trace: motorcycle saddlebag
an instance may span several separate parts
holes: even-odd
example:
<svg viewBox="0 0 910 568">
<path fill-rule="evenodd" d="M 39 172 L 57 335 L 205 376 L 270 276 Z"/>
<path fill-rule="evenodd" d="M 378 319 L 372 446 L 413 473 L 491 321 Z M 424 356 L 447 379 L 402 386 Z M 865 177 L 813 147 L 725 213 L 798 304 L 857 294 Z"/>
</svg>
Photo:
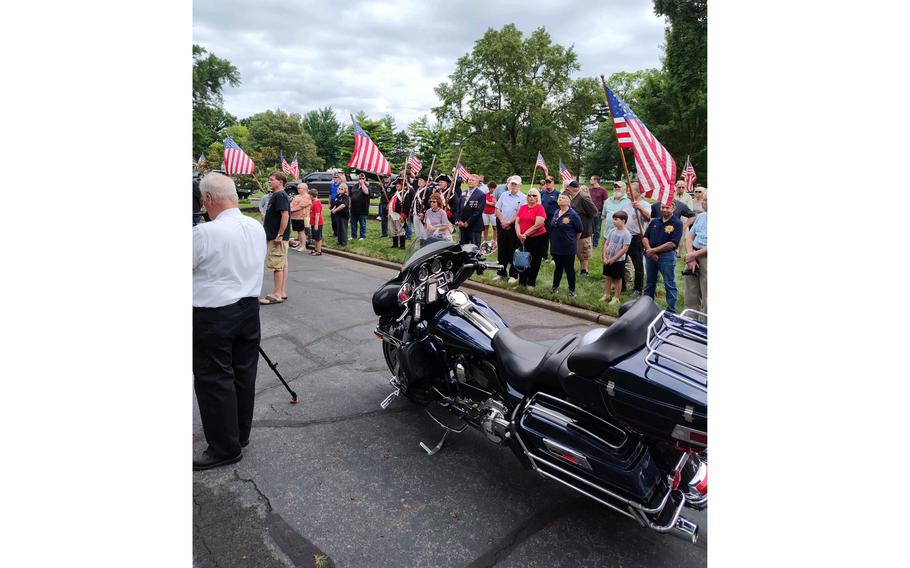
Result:
<svg viewBox="0 0 910 568">
<path fill-rule="evenodd" d="M 524 407 L 519 416 L 517 426 L 519 441 L 540 472 L 573 487 L 582 489 L 589 493 L 609 496 L 609 492 L 644 502 L 650 499 L 659 480 L 658 470 L 646 446 L 621 428 L 570 403 L 544 393 L 536 393 Z M 598 492 L 601 487 L 608 491 Z"/>
</svg>

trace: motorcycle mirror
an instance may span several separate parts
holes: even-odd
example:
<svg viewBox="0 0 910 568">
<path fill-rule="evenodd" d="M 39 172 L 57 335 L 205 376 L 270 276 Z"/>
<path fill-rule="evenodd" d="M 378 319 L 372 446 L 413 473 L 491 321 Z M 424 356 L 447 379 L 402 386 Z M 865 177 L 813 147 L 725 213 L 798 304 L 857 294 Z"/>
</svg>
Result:
<svg viewBox="0 0 910 568">
<path fill-rule="evenodd" d="M 479 252 L 485 257 L 492 253 L 495 249 L 494 241 L 490 240 L 491 241 L 486 241 L 482 242 L 479 248 Z"/>
</svg>

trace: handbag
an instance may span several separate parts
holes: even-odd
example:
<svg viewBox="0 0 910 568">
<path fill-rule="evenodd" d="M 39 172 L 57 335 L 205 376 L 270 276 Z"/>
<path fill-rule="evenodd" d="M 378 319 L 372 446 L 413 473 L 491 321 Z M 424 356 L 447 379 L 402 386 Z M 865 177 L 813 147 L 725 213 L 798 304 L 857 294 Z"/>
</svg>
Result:
<svg viewBox="0 0 910 568">
<path fill-rule="evenodd" d="M 523 244 L 522 247 L 514 252 L 512 260 L 512 264 L 516 271 L 522 272 L 528 269 L 531 264 L 531 253 L 524 250 Z"/>
</svg>

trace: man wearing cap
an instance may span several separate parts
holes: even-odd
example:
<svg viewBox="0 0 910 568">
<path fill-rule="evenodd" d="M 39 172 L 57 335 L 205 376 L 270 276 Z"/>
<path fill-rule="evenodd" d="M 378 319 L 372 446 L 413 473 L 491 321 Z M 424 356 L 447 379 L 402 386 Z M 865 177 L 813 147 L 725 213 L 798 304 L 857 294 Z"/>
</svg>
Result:
<svg viewBox="0 0 910 568">
<path fill-rule="evenodd" d="M 467 182 L 468 186 L 461 198 L 461 207 L 455 224 L 460 228 L 460 244 L 472 243 L 478 246 L 481 244 L 481 238 L 484 227 L 483 220 L 483 213 L 486 201 L 486 195 L 480 187 L 480 176 L 471 173 Z"/>
<path fill-rule="evenodd" d="M 242 459 L 242 448 L 249 443 L 253 415 L 260 334 L 259 304 L 257 298 L 263 282 L 262 265 L 266 257 L 266 233 L 261 224 L 240 213 L 235 185 L 231 178 L 217 173 L 209 173 L 201 180 L 200 187 L 203 202 L 213 221 L 193 227 L 193 309 L 192 342 L 194 387 L 204 433 L 208 446 L 200 458 L 193 461 L 193 470 L 203 470 L 234 463 Z"/>
<path fill-rule="evenodd" d="M 364 174 L 360 173 L 358 177 L 358 185 L 350 189 L 351 229 L 351 240 L 357 239 L 357 229 L 359 225 L 359 240 L 365 240 L 366 236 L 366 223 L 370 205 L 370 191 L 368 183 Z"/>
<path fill-rule="evenodd" d="M 508 178 L 506 185 L 508 190 L 501 194 L 496 204 L 496 213 L 498 224 L 497 232 L 498 242 L 498 261 L 504 268 L 496 275 L 500 278 L 509 278 L 509 283 L 514 283 L 518 281 L 518 273 L 512 264 L 513 256 L 518 244 L 517 234 L 512 227 L 520 207 L 526 204 L 526 196 L 520 191 L 521 183 L 521 176 L 515 175 Z"/>
<path fill-rule="evenodd" d="M 394 187 L 391 183 L 391 178 L 389 174 L 385 174 L 381 177 L 379 203 L 379 215 L 381 234 L 381 238 L 387 237 L 388 233 L 388 203 L 395 191 Z"/>
<path fill-rule="evenodd" d="M 541 203 L 546 213 L 545 227 L 549 227 L 553 216 L 559 208 L 557 201 L 559 194 L 552 185 L 552 178 L 542 178 L 540 182 L 539 190 Z M 543 255 L 542 257 L 545 261 L 549 255 L 549 244 L 550 239 L 547 240 L 543 250 Z"/>
<path fill-rule="evenodd" d="M 592 239 L 594 220 L 599 218 L 599 214 L 592 200 L 586 193 L 581 191 L 577 180 L 573 180 L 568 183 L 565 190 L 571 201 L 571 207 L 579 216 L 582 222 L 583 229 L 577 242 L 577 257 L 580 262 L 580 276 L 588 276 L 588 264 L 592 254 Z"/>
<path fill-rule="evenodd" d="M 692 308 L 707 313 L 707 263 L 708 253 L 707 230 L 708 217 L 707 194 L 706 190 L 702 189 L 702 205 L 704 212 L 696 216 L 686 237 L 687 238 L 685 259 L 687 271 L 685 275 L 684 304 L 686 308 Z"/>
<path fill-rule="evenodd" d="M 645 273 L 644 269 L 642 240 L 643 234 L 651 219 L 651 210 L 647 203 L 641 200 L 641 196 L 638 190 L 638 182 L 632 182 L 631 189 L 631 201 L 627 202 L 621 209 L 627 213 L 628 219 L 626 226 L 632 236 L 627 255 L 627 267 L 630 260 L 634 269 L 633 290 L 631 297 L 636 298 L 642 295 Z"/>
<path fill-rule="evenodd" d="M 678 246 L 682 235 L 682 222 L 674 213 L 673 205 L 662 203 L 660 207 L 660 216 L 651 220 L 642 241 L 646 258 L 646 275 L 647 281 L 644 294 L 655 299 L 658 275 L 663 279 L 666 294 L 667 311 L 676 312 L 678 293 L 675 281 L 675 273 L 676 259 L 675 250 Z"/>
<path fill-rule="evenodd" d="M 340 172 L 335 172 L 329 188 L 330 193 L 329 200 L 330 204 L 334 202 L 337 195 L 338 187 L 344 182 L 344 178 Z M 333 236 L 337 236 L 336 225 L 336 217 L 334 213 L 330 214 L 332 234 Z"/>
</svg>

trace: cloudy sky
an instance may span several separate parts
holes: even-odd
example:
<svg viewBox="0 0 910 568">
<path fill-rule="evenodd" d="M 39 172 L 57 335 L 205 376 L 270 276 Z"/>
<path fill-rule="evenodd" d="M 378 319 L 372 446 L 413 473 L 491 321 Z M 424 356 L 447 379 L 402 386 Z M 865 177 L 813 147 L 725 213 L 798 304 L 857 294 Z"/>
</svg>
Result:
<svg viewBox="0 0 910 568">
<path fill-rule="evenodd" d="M 431 108 L 439 103 L 433 88 L 453 73 L 457 59 L 467 53 L 488 28 L 498 29 L 512 22 L 527 36 L 540 25 L 547 29 L 555 43 L 574 47 L 582 67 L 576 76 L 592 76 L 659 66 L 664 22 L 654 14 L 651 0 L 550 1 L 484 0 L 388 0 L 384 1 L 272 0 L 195 0 L 193 4 L 193 41 L 213 53 L 232 62 L 240 72 L 242 85 L 224 91 L 225 109 L 239 118 L 272 108 L 301 113 L 331 105 L 341 120 L 362 109 L 373 119 L 389 113 L 401 128 L 425 113 L 432 118 Z"/>
</svg>

